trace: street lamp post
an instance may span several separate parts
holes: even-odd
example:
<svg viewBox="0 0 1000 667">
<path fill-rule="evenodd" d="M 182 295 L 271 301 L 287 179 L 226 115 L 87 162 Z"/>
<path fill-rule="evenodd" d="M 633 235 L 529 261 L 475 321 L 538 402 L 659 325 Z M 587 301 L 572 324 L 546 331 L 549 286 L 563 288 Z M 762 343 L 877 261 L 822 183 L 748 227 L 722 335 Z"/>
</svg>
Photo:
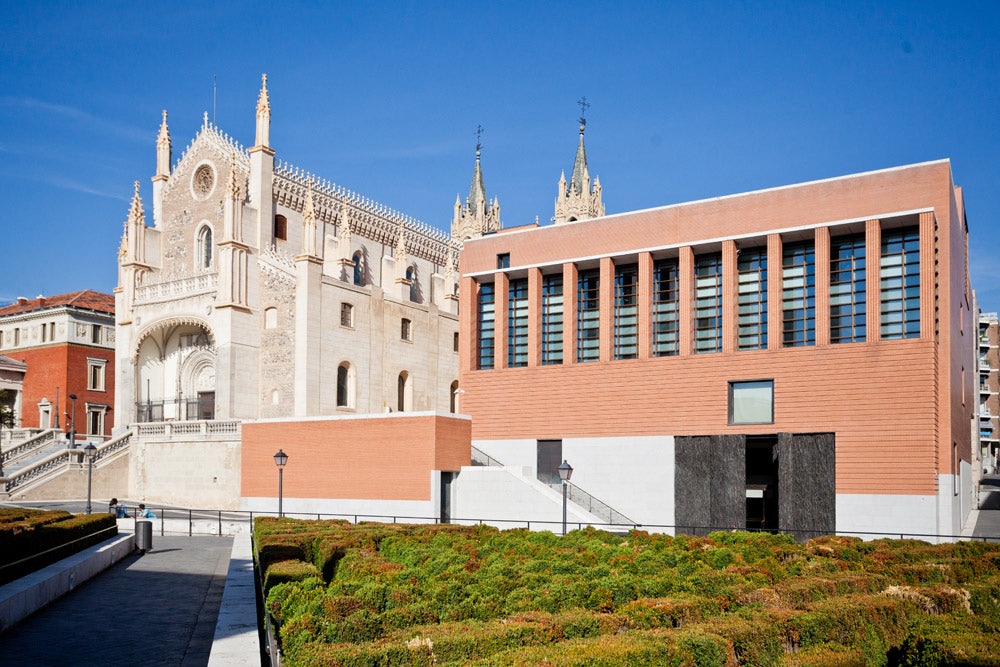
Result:
<svg viewBox="0 0 1000 667">
<path fill-rule="evenodd" d="M 278 511 L 279 517 L 283 517 L 282 502 L 283 491 L 282 487 L 283 483 L 283 469 L 286 464 L 289 456 L 280 449 L 274 456 L 274 460 L 279 472 L 278 497 Z"/>
<path fill-rule="evenodd" d="M 69 394 L 68 399 L 69 397 L 71 401 L 70 424 L 70 437 L 69 448 L 75 448 L 75 402 L 78 397 L 74 394 Z"/>
<path fill-rule="evenodd" d="M 91 494 L 92 486 L 92 476 L 93 464 L 96 457 L 97 447 L 92 443 L 88 443 L 83 449 L 86 458 L 88 462 L 87 493 L 86 513 L 89 514 L 92 512 Z"/>
<path fill-rule="evenodd" d="M 572 475 L 573 469 L 565 459 L 557 468 L 560 480 L 562 481 L 563 496 L 562 515 L 562 534 L 565 535 L 567 531 L 567 509 L 568 483 Z"/>
</svg>

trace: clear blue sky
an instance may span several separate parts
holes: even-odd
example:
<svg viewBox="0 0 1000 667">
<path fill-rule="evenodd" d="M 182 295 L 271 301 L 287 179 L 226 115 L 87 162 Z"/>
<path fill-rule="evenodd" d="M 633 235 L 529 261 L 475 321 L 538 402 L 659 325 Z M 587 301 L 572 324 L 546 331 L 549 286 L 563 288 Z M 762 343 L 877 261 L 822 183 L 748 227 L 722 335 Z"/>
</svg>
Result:
<svg viewBox="0 0 1000 667">
<path fill-rule="evenodd" d="M 229 2 L 3 2 L 0 6 L 0 184 L 3 242 L 0 302 L 89 288 L 110 292 L 116 284 L 116 252 L 134 180 L 139 180 L 148 212 L 160 110 L 167 108 L 176 161 L 197 130 L 205 110 L 238 142 L 251 145 L 261 72 L 268 74 L 272 111 L 271 143 L 279 158 L 436 226 L 448 228 L 456 195 L 469 193 L 477 123 L 485 128 L 482 157 L 488 195 L 500 197 L 502 219 L 508 227 L 551 218 L 559 173 L 572 168 L 581 95 L 590 101 L 586 140 L 591 173 L 601 178 L 608 214 L 950 157 L 955 179 L 965 190 L 971 235 L 973 283 L 985 311 L 1000 307 L 1000 2 L 799 2 L 450 3 L 444 2 L 243 3 Z M 213 77 L 217 76 L 217 104 L 213 106 Z"/>
</svg>

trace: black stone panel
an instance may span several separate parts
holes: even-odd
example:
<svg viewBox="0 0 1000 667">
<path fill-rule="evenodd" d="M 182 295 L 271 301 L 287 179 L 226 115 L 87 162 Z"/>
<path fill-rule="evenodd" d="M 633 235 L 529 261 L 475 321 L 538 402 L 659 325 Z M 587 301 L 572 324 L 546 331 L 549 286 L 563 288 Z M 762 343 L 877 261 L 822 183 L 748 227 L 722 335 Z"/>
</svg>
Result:
<svg viewBox="0 0 1000 667">
<path fill-rule="evenodd" d="M 711 526 L 712 491 L 710 481 L 713 464 L 712 442 L 710 436 L 680 436 L 675 438 L 675 523 L 678 533 L 695 534 L 702 534 L 706 531 L 696 532 L 697 528 Z"/>
<path fill-rule="evenodd" d="M 725 529 L 746 529 L 746 436 L 742 435 L 712 435 L 714 465 L 711 477 L 712 487 L 712 526 Z"/>
<path fill-rule="evenodd" d="M 713 530 L 745 527 L 746 519 L 745 496 L 745 435 L 715 435 L 711 436 L 680 436 L 675 438 L 675 524 L 679 533 L 703 535 Z"/>
<path fill-rule="evenodd" d="M 791 532 L 797 540 L 803 541 L 810 538 L 834 533 L 836 528 L 835 453 L 835 433 L 797 434 L 779 433 L 777 446 L 779 485 L 779 530 Z"/>
</svg>

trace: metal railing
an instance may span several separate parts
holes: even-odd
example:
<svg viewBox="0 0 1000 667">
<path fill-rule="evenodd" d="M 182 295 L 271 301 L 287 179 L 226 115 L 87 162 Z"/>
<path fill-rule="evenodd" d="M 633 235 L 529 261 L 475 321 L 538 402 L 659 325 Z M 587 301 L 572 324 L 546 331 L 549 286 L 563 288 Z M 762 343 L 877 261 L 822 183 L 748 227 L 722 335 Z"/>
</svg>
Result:
<svg viewBox="0 0 1000 667">
<path fill-rule="evenodd" d="M 566 524 L 571 529 L 592 528 L 621 533 L 636 530 L 691 535 L 706 535 L 712 532 L 753 532 L 789 535 L 801 539 L 823 536 L 859 537 L 865 539 L 902 539 L 1000 542 L 1000 535 L 969 536 L 901 531 L 879 531 L 845 530 L 828 531 L 804 529 L 767 529 L 726 526 L 621 522 L 595 522 L 571 521 Z M 242 527 L 251 528 L 256 517 L 277 517 L 279 513 L 259 511 L 155 507 L 147 503 L 147 507 L 157 516 L 152 520 L 161 535 L 232 535 L 242 531 L 237 529 Z M 358 513 L 286 512 L 284 518 L 311 520 L 341 520 L 355 524 L 367 522 L 399 524 L 442 524 L 439 517 L 396 514 L 392 515 Z M 492 525 L 502 529 L 550 530 L 561 533 L 562 520 L 534 519 L 503 519 L 484 517 L 454 517 L 446 523 L 458 525 Z M 142 520 L 136 508 L 130 508 L 130 515 L 127 520 Z"/>
<path fill-rule="evenodd" d="M 482 466 L 503 467 L 503 464 L 489 456 L 489 455 L 472 445 L 471 452 L 472 465 L 477 466 Z"/>
</svg>

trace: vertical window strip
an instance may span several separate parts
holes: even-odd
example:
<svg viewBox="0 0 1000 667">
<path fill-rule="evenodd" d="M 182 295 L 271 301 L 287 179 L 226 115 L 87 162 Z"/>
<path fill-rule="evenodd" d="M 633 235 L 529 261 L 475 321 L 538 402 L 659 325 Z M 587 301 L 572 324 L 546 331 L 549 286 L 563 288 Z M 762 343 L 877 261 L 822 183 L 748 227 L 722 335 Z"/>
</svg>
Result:
<svg viewBox="0 0 1000 667">
<path fill-rule="evenodd" d="M 865 233 L 831 238 L 830 297 L 830 343 L 865 342 L 867 333 L 866 292 L 866 256 Z"/>
<path fill-rule="evenodd" d="M 738 350 L 760 349 L 767 349 L 767 249 L 755 248 L 740 251 L 738 263 Z"/>
<path fill-rule="evenodd" d="M 528 283 L 526 279 L 510 279 L 508 291 L 508 367 L 514 367 L 526 366 L 528 358 Z"/>
<path fill-rule="evenodd" d="M 600 296 L 599 292 L 600 276 L 599 270 L 579 271 L 577 289 L 577 362 L 599 361 L 599 306 Z"/>
<path fill-rule="evenodd" d="M 716 253 L 696 257 L 695 266 L 695 353 L 719 352 L 722 348 L 722 267 L 721 254 Z"/>
<path fill-rule="evenodd" d="M 653 303 L 652 310 L 653 356 L 671 356 L 679 354 L 679 268 L 677 259 L 664 259 L 655 261 L 654 268 Z"/>
<path fill-rule="evenodd" d="M 815 345 L 815 251 L 813 242 L 803 242 L 784 245 L 782 263 L 782 322 L 783 346 L 788 347 Z"/>
<path fill-rule="evenodd" d="M 541 342 L 542 350 L 542 364 L 561 364 L 563 360 L 563 320 L 564 316 L 563 303 L 563 279 L 561 275 L 543 276 L 542 295 L 542 338 Z"/>
<path fill-rule="evenodd" d="M 637 328 L 638 322 L 637 311 L 638 270 L 636 265 L 630 265 L 615 268 L 614 351 L 614 359 L 633 359 L 638 357 L 637 334 Z"/>
<path fill-rule="evenodd" d="M 480 284 L 479 290 L 477 324 L 478 342 L 478 369 L 490 369 L 494 368 L 495 304 L 495 290 L 493 284 Z"/>
<path fill-rule="evenodd" d="M 883 230 L 880 267 L 880 332 L 883 339 L 915 338 L 920 336 L 920 277 L 919 232 L 917 227 L 887 231 Z"/>
</svg>

